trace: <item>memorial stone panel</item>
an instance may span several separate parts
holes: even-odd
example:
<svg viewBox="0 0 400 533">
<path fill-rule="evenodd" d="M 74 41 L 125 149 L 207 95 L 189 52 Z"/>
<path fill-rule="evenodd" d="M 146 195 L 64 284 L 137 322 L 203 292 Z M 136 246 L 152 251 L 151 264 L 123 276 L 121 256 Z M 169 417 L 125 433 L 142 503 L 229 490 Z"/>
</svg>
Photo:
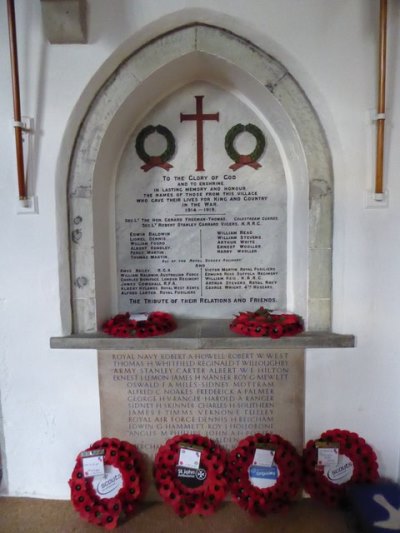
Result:
<svg viewBox="0 0 400 533">
<path fill-rule="evenodd" d="M 267 121 L 256 109 L 236 95 L 206 83 L 197 82 L 181 89 L 161 102 L 141 120 L 123 151 L 118 171 L 116 186 L 116 229 L 119 311 L 167 310 L 178 316 L 195 317 L 230 317 L 237 311 L 263 306 L 272 309 L 286 309 L 287 197 L 285 173 L 280 155 Z"/>
<path fill-rule="evenodd" d="M 200 433 L 214 439 L 227 449 L 232 449 L 242 437 L 258 432 L 279 434 L 290 441 L 301 451 L 303 441 L 304 397 L 304 353 L 300 350 L 251 350 L 242 351 L 226 350 L 166 351 L 102 351 L 98 352 L 102 435 L 114 436 L 134 443 L 146 455 L 150 474 L 151 464 L 158 447 L 173 435 L 186 433 Z M 152 490 L 149 497 L 154 498 L 156 493 Z"/>
</svg>

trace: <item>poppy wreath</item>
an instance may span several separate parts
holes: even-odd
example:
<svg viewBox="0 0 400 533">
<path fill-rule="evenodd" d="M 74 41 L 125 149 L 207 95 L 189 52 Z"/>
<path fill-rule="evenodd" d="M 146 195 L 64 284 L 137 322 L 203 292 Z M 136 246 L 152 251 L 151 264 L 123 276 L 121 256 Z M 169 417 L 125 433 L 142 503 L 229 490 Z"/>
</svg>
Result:
<svg viewBox="0 0 400 533">
<path fill-rule="evenodd" d="M 131 319 L 129 313 L 122 314 L 118 314 L 104 323 L 102 331 L 112 336 L 125 338 L 132 337 L 143 338 L 162 335 L 175 330 L 177 326 L 173 316 L 164 312 L 157 311 L 149 314 L 147 320 L 138 321 Z"/>
<path fill-rule="evenodd" d="M 136 447 L 128 442 L 121 441 L 115 438 L 104 438 L 97 441 L 85 451 L 104 450 L 104 463 L 107 477 L 98 480 L 98 477 L 84 477 L 82 455 L 77 456 L 76 463 L 69 482 L 71 490 L 71 500 L 75 509 L 85 521 L 110 529 L 117 528 L 119 517 L 132 515 L 136 508 L 136 502 L 143 496 L 144 484 L 142 477 L 143 466 L 141 456 Z"/>
<path fill-rule="evenodd" d="M 304 478 L 304 487 L 311 497 L 331 506 L 339 505 L 345 502 L 348 485 L 363 483 L 372 483 L 378 479 L 378 467 L 376 454 L 363 438 L 359 437 L 356 433 L 345 430 L 335 429 L 323 432 L 318 440 L 327 443 L 337 443 L 339 447 L 339 461 L 337 467 L 318 467 L 318 456 L 317 441 L 309 440 L 303 452 Z"/>
<path fill-rule="evenodd" d="M 228 486 L 226 478 L 226 463 L 227 453 L 211 439 L 195 434 L 183 434 L 170 439 L 160 447 L 156 455 L 154 467 L 154 474 L 157 490 L 165 502 L 181 517 L 191 514 L 209 515 L 213 513 L 225 497 L 228 490 Z M 182 445 L 197 446 L 202 448 L 200 463 L 200 468 L 206 472 L 205 480 L 201 485 L 195 488 L 188 487 L 178 479 L 177 468 L 180 452 Z"/>
<path fill-rule="evenodd" d="M 234 500 L 238 505 L 251 514 L 263 516 L 271 512 L 276 512 L 288 507 L 290 501 L 294 499 L 300 490 L 302 481 L 302 460 L 293 445 L 278 435 L 272 434 L 255 434 L 240 441 L 237 447 L 230 452 L 228 462 L 228 479 Z M 271 445 L 275 448 L 274 463 L 277 467 L 278 475 L 274 484 L 266 488 L 260 488 L 251 483 L 249 469 L 253 462 L 255 451 L 258 446 Z"/>
<path fill-rule="evenodd" d="M 304 331 L 302 318 L 295 314 L 273 314 L 261 306 L 256 312 L 242 312 L 238 314 L 230 324 L 230 329 L 234 332 L 243 335 L 257 337 L 267 336 L 276 339 L 285 336 L 292 336 Z"/>
</svg>

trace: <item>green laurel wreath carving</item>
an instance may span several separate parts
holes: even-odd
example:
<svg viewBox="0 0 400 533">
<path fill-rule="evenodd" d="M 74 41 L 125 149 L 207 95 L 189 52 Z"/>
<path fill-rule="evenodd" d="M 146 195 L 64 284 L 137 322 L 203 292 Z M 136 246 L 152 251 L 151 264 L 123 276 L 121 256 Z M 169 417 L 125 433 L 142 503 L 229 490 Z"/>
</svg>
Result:
<svg viewBox="0 0 400 533">
<path fill-rule="evenodd" d="M 171 131 L 164 126 L 160 125 L 154 126 L 150 125 L 143 128 L 139 133 L 136 140 L 135 146 L 137 154 L 140 159 L 146 163 L 148 163 L 151 157 L 159 157 L 162 162 L 166 162 L 170 160 L 173 156 L 175 152 L 176 147 L 175 138 Z M 147 137 L 156 132 L 162 135 L 166 139 L 167 145 L 166 149 L 158 156 L 151 156 L 145 151 L 144 144 Z"/>
<path fill-rule="evenodd" d="M 237 163 L 241 156 L 245 155 L 249 157 L 254 161 L 256 161 L 261 157 L 266 145 L 266 140 L 264 134 L 258 127 L 253 124 L 249 124 L 245 125 L 238 123 L 228 131 L 225 137 L 225 150 L 230 158 Z M 256 140 L 256 145 L 254 150 L 248 154 L 239 154 L 234 147 L 234 142 L 237 136 L 246 131 L 254 136 Z"/>
</svg>

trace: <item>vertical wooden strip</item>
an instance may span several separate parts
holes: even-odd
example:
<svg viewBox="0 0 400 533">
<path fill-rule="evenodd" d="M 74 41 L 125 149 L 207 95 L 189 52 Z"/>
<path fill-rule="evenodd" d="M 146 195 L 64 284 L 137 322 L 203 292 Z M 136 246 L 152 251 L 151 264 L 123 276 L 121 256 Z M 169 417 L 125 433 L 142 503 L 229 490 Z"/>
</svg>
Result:
<svg viewBox="0 0 400 533">
<path fill-rule="evenodd" d="M 17 43 L 16 34 L 15 11 L 14 0 L 7 0 L 9 39 L 13 94 L 14 120 L 16 124 L 14 128 L 15 132 L 16 153 L 19 195 L 20 199 L 26 199 L 26 191 L 24 167 L 22 134 L 20 102 L 19 78 L 18 65 Z"/>
<path fill-rule="evenodd" d="M 385 112 L 386 75 L 386 56 L 387 34 L 387 0 L 380 0 L 380 22 L 379 57 L 379 75 L 378 98 L 378 105 L 377 110 L 378 114 L 377 123 L 377 135 L 376 158 L 376 169 L 375 192 L 377 194 L 383 194 L 383 174 L 384 152 L 384 134 L 385 120 L 384 116 Z"/>
</svg>

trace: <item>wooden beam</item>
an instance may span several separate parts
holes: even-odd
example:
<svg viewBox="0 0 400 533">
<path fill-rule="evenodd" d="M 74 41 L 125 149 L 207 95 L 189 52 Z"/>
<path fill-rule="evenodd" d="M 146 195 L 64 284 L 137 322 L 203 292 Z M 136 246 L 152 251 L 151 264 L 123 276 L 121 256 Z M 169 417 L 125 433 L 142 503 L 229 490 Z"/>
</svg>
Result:
<svg viewBox="0 0 400 533">
<path fill-rule="evenodd" d="M 384 139 L 385 117 L 386 76 L 386 59 L 387 37 L 387 0 L 380 0 L 380 14 L 379 37 L 379 70 L 378 93 L 377 120 L 377 134 L 376 157 L 376 167 L 375 190 L 375 194 L 383 194 L 383 176 L 384 154 Z"/>
<path fill-rule="evenodd" d="M 19 86 L 18 56 L 17 49 L 16 29 L 14 0 L 7 0 L 8 22 L 11 66 L 13 93 L 14 119 L 14 123 L 16 150 L 19 198 L 22 200 L 26 200 L 26 188 L 24 167 L 23 154 L 23 146 L 22 135 L 23 125 L 21 121 L 20 91 Z"/>
</svg>

